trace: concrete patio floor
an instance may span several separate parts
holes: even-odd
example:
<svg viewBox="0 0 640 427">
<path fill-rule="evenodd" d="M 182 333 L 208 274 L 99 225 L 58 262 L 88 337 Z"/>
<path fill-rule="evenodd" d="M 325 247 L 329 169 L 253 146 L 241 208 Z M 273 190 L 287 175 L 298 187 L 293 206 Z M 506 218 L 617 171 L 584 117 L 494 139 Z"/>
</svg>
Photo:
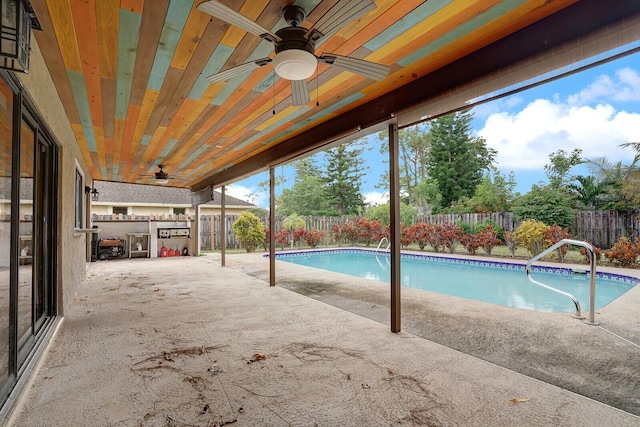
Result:
<svg viewBox="0 0 640 427">
<path fill-rule="evenodd" d="M 392 334 L 387 325 L 298 294 L 243 273 L 243 259 L 227 256 L 233 267 L 221 268 L 218 256 L 107 261 L 90 264 L 85 280 L 8 424 L 18 426 L 208 426 L 220 425 L 279 426 L 391 425 L 564 426 L 640 426 L 639 417 L 405 332 Z M 252 253 L 255 265 L 269 262 Z"/>
</svg>

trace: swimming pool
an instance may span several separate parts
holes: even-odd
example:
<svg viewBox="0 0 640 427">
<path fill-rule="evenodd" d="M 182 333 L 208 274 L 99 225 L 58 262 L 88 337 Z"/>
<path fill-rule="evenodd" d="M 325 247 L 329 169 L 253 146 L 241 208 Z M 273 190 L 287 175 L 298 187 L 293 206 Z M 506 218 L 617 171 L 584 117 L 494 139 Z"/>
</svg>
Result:
<svg viewBox="0 0 640 427">
<path fill-rule="evenodd" d="M 541 311 L 570 312 L 574 310 L 573 302 L 568 298 L 533 284 L 527 279 L 524 265 L 510 263 L 413 254 L 401 254 L 401 285 L 418 289 L 511 307 Z M 390 260 L 388 252 L 360 249 L 340 249 L 299 252 L 276 253 L 277 260 L 384 282 L 390 282 Z M 584 309 L 589 307 L 590 276 L 586 267 L 583 271 L 575 272 L 569 268 L 532 266 L 533 277 L 538 281 L 574 295 Z M 596 278 L 596 309 L 600 309 L 636 285 L 640 279 L 622 275 L 598 272 Z"/>
</svg>

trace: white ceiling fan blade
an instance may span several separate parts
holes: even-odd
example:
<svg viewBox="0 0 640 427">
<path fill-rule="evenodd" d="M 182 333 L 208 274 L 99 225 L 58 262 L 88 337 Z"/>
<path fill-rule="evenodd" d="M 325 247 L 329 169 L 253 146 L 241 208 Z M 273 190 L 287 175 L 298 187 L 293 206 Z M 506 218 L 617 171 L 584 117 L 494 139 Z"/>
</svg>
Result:
<svg viewBox="0 0 640 427">
<path fill-rule="evenodd" d="M 228 7 L 214 0 L 210 0 L 202 3 L 197 6 L 197 9 L 213 16 L 260 37 L 273 42 L 282 40 L 281 38 L 243 15 Z"/>
<path fill-rule="evenodd" d="M 315 40 L 323 36 L 328 37 L 340 29 L 348 23 L 358 18 L 368 12 L 375 9 L 375 4 L 373 0 L 339 0 L 335 5 L 324 14 L 306 34 L 307 38 L 311 37 Z M 321 33 L 319 36 L 317 32 Z"/>
<path fill-rule="evenodd" d="M 310 102 L 310 100 L 307 82 L 306 80 L 291 80 L 292 102 L 293 106 L 301 106 L 306 104 Z"/>
<path fill-rule="evenodd" d="M 360 59 L 330 54 L 325 54 L 317 58 L 319 61 L 328 65 L 335 66 L 354 73 L 359 74 L 374 80 L 379 81 L 385 78 L 390 73 L 390 67 L 372 62 Z"/>
<path fill-rule="evenodd" d="M 251 71 L 269 63 L 272 61 L 269 57 L 265 58 L 259 59 L 258 60 L 246 63 L 240 65 L 212 75 L 207 77 L 206 77 L 211 83 L 226 81 L 230 79 L 246 72 Z"/>
</svg>

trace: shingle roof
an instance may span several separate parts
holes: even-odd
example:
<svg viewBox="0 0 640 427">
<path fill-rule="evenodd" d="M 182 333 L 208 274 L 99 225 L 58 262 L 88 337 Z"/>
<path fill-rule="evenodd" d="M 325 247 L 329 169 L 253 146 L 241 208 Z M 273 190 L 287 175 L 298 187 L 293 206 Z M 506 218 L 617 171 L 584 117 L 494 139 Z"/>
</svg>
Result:
<svg viewBox="0 0 640 427">
<path fill-rule="evenodd" d="M 189 189 L 181 188 L 134 184 L 103 181 L 94 181 L 96 190 L 99 192 L 99 202 L 115 204 L 119 203 L 126 204 L 136 203 L 169 205 L 191 205 L 191 193 Z M 255 205 L 225 194 L 225 202 L 226 206 L 240 206 L 248 208 L 255 208 Z M 205 204 L 211 206 L 221 206 L 221 193 L 214 191 L 214 199 Z"/>
<path fill-rule="evenodd" d="M 20 199 L 24 200 L 33 199 L 33 182 L 32 178 L 20 178 Z M 11 191 L 12 181 L 11 177 L 0 177 L 0 199 L 9 200 L 11 199 Z"/>
</svg>

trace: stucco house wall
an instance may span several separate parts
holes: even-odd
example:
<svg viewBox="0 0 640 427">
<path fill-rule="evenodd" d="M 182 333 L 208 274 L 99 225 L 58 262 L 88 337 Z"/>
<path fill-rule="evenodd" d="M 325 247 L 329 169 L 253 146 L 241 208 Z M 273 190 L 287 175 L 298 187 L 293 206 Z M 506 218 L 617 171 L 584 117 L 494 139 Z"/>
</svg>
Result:
<svg viewBox="0 0 640 427">
<path fill-rule="evenodd" d="M 57 261 L 58 313 L 64 315 L 64 308 L 68 306 L 74 297 L 86 268 L 87 239 L 91 237 L 83 232 L 75 232 L 75 200 L 74 196 L 76 165 L 85 176 L 85 185 L 91 186 L 91 173 L 82 156 L 82 152 L 76 142 L 76 137 L 67 117 L 63 105 L 46 66 L 36 39 L 32 36 L 31 41 L 30 70 L 28 74 L 17 73 L 19 79 L 59 147 L 58 180 L 58 222 L 57 251 L 59 255 Z"/>
</svg>

